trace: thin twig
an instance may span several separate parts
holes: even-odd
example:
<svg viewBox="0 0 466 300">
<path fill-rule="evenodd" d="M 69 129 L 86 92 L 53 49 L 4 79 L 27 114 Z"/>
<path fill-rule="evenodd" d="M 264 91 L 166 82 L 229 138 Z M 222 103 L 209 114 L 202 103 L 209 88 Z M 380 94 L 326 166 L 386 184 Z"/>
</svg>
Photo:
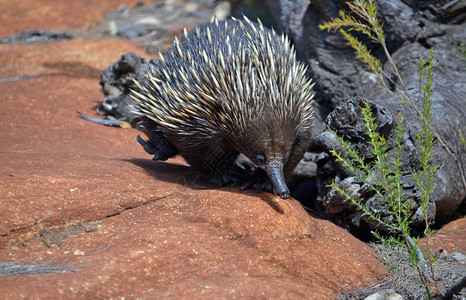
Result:
<svg viewBox="0 0 466 300">
<path fill-rule="evenodd" d="M 112 242 L 115 237 L 112 237 L 110 241 L 107 246 L 103 249 L 99 250 L 93 252 L 85 253 L 85 255 L 91 255 L 99 253 L 104 251 L 108 249 L 110 246 Z"/>
</svg>

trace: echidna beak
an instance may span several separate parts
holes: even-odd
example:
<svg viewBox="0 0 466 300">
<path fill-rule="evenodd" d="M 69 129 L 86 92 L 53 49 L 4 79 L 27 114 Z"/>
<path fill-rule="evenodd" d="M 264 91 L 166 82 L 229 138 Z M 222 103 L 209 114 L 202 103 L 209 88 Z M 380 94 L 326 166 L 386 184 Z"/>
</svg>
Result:
<svg viewBox="0 0 466 300">
<path fill-rule="evenodd" d="M 266 171 L 272 183 L 273 187 L 274 193 L 278 195 L 282 198 L 285 199 L 289 197 L 290 193 L 285 180 L 284 178 L 283 169 L 282 165 L 278 164 L 273 164 L 273 165 L 269 167 Z"/>
</svg>

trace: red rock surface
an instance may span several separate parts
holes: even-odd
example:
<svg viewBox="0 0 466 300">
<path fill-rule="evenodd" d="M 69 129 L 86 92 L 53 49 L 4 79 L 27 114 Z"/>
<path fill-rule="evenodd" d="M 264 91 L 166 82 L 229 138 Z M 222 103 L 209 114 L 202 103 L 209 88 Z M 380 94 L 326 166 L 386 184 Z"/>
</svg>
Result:
<svg viewBox="0 0 466 300">
<path fill-rule="evenodd" d="M 101 100 L 98 72 L 127 51 L 140 51 L 137 47 L 127 42 L 116 40 L 94 41 L 90 40 L 74 40 L 52 44 L 0 45 L 0 64 L 6 67 L 0 72 L 8 77 L 35 75 L 39 78 L 1 83 L 2 97 L 0 104 L 2 131 L 0 137 L 0 151 L 2 187 L 0 197 L 3 205 L 0 211 L 0 245 L 4 246 L 18 241 L 17 237 L 43 226 L 63 224 L 71 220 L 87 221 L 104 217 L 126 207 L 147 201 L 144 184 L 151 184 L 150 178 L 145 182 L 135 176 L 126 176 L 128 170 L 138 170 L 141 168 L 123 160 L 132 158 L 124 153 L 133 151 L 134 155 L 145 156 L 134 147 L 135 132 L 95 125 L 79 118 L 75 110 L 93 113 L 91 108 Z M 90 196 L 103 198 L 110 201 L 101 203 L 93 201 L 85 205 L 79 200 Z M 128 195 L 133 189 L 143 191 L 139 200 L 129 199 Z M 104 182 L 109 183 L 115 187 L 105 186 Z"/>
<path fill-rule="evenodd" d="M 33 29 L 69 30 L 88 29 L 102 20 L 106 11 L 116 8 L 123 4 L 129 7 L 131 7 L 140 2 L 143 3 L 157 2 L 158 1 L 125 0 L 126 1 L 116 0 L 86 0 L 74 1 L 52 0 L 18 0 L 12 1 L 4 0 L 0 0 L 0 9 L 1 13 L 0 24 L 0 40 L 6 36 L 13 35 L 22 30 Z"/>
<path fill-rule="evenodd" d="M 445 251 L 448 253 L 457 252 L 466 253 L 466 218 L 463 217 L 447 224 L 437 231 L 434 236 L 431 240 L 430 244 L 431 248 L 434 252 Z M 424 237 L 421 241 L 421 245 L 425 248 L 427 242 Z"/>
<path fill-rule="evenodd" d="M 54 259 L 54 263 L 84 266 L 64 274 L 34 275 L 9 277 L 0 281 L 0 293 L 14 299 L 20 295 L 32 298 L 48 298 L 58 294 L 63 297 L 104 298 L 123 296 L 130 298 L 144 297 L 167 298 L 233 297 L 300 298 L 323 299 L 335 294 L 339 290 L 371 282 L 381 271 L 369 248 L 329 222 L 311 219 L 295 200 L 280 200 L 271 195 L 243 195 L 232 191 L 196 190 L 180 185 L 166 197 L 101 220 L 101 226 L 94 232 L 80 234 L 66 239 L 61 247 L 46 248 L 39 241 L 0 250 L 0 260 L 44 262 Z M 182 176 L 183 169 L 170 173 Z"/>
<path fill-rule="evenodd" d="M 76 110 L 92 115 L 94 106 L 102 100 L 98 82 L 98 73 L 128 51 L 142 52 L 135 43 L 119 40 L 90 40 L 76 39 L 57 43 L 37 44 L 0 44 L 0 79 L 11 78 L 0 83 L 0 262 L 46 263 L 83 266 L 67 273 L 0 277 L 0 293 L 2 299 L 30 298 L 34 299 L 67 298 L 105 299 L 118 297 L 139 298 L 300 298 L 323 299 L 345 290 L 369 284 L 385 273 L 370 248 L 330 222 L 310 217 L 298 202 L 292 199 L 283 200 L 267 193 L 241 192 L 236 188 L 216 188 L 205 181 L 178 159 L 165 163 L 152 161 L 135 140 L 138 131 L 106 127 L 88 122 L 78 117 Z M 87 230 L 72 231 L 78 224 L 84 224 Z M 40 1 L 46 7 L 55 1 Z M 49 25 L 54 29 L 60 29 L 59 23 Z"/>
</svg>

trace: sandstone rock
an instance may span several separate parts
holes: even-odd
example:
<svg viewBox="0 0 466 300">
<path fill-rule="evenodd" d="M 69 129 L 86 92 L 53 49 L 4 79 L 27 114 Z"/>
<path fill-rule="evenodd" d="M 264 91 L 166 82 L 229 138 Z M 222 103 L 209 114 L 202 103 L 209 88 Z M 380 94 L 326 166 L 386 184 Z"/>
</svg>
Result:
<svg viewBox="0 0 466 300">
<path fill-rule="evenodd" d="M 2 100 L 0 104 L 2 131 L 0 136 L 2 165 L 0 197 L 2 205 L 0 212 L 0 246 L 15 243 L 20 235 L 29 234 L 42 226 L 54 226 L 74 220 L 87 221 L 114 213 L 129 205 L 127 195 L 132 189 L 141 190 L 143 196 L 139 199 L 142 203 L 147 192 L 142 189 L 142 180 L 135 176 L 128 178 L 120 170 L 139 170 L 137 166 L 125 160 L 145 155 L 134 143 L 134 134 L 121 130 L 112 135 L 112 129 L 95 126 L 77 116 L 76 109 L 89 111 L 100 97 L 97 68 L 118 57 L 121 50 L 139 51 L 136 47 L 126 42 L 116 41 L 71 40 L 54 44 L 30 44 L 0 45 L 0 64 L 4 66 L 1 73 L 9 80 L 2 83 Z M 88 205 L 80 201 L 95 193 L 112 201 L 102 205 L 110 211 L 96 209 L 97 204 L 88 198 Z M 105 185 L 106 180 L 110 185 L 116 184 L 116 189 Z M 125 153 L 133 153 L 128 157 Z M 85 139 L 88 145 L 83 145 Z"/>
<path fill-rule="evenodd" d="M 0 261 L 25 261 L 41 263 L 54 259 L 54 263 L 65 265 L 77 265 L 83 267 L 61 274 L 39 275 L 25 275 L 3 278 L 0 282 L 0 293 L 13 299 L 21 295 L 33 298 L 61 297 L 104 298 L 123 296 L 130 298 L 143 297 L 179 298 L 184 297 L 200 298 L 206 296 L 215 298 L 228 297 L 302 298 L 321 299 L 337 293 L 339 288 L 349 289 L 362 284 L 367 284 L 382 274 L 379 263 L 373 256 L 371 249 L 328 221 L 311 219 L 296 200 L 286 200 L 264 193 L 258 196 L 253 193 L 240 194 L 235 190 L 194 190 L 190 187 L 180 185 L 171 195 L 100 220 L 102 225 L 94 232 L 82 233 L 64 240 L 61 247 L 53 245 L 49 248 L 36 241 L 0 250 Z M 177 172 L 166 172 L 172 176 L 183 175 L 184 169 Z M 153 178 L 154 186 L 159 181 Z"/>
<path fill-rule="evenodd" d="M 447 224 L 437 231 L 434 235 L 431 241 L 430 248 L 435 252 L 445 252 L 446 254 L 456 252 L 466 254 L 466 218 L 463 217 Z M 426 247 L 427 243 L 426 238 L 421 239 L 421 246 Z"/>
<path fill-rule="evenodd" d="M 20 30 L 37 29 L 53 29 L 58 30 L 67 29 L 71 30 L 88 29 L 102 20 L 106 11 L 112 9 L 116 9 L 121 3 L 121 1 L 115 0 L 111 0 L 97 1 L 89 0 L 66 2 L 58 0 L 49 0 L 37 1 L 20 0 L 16 1 L 6 1 L 1 3 L 2 13 L 2 26 L 0 26 L 0 39 L 8 36 L 17 34 Z M 148 2 L 150 1 L 132 0 L 125 0 L 125 5 L 132 6 L 141 2 Z"/>
</svg>

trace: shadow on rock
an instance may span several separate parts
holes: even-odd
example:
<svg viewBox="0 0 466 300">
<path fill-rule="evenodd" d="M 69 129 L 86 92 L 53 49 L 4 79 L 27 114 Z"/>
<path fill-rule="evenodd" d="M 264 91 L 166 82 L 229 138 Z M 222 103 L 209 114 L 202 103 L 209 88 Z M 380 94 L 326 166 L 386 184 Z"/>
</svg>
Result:
<svg viewBox="0 0 466 300">
<path fill-rule="evenodd" d="M 238 186 L 228 185 L 220 187 L 210 182 L 204 175 L 190 167 L 170 162 L 163 162 L 146 159 L 125 159 L 123 160 L 141 168 L 148 174 L 152 176 L 157 180 L 176 184 L 180 184 L 194 190 L 214 190 L 218 189 L 227 190 L 236 193 L 241 193 L 250 196 L 258 197 L 266 203 L 278 213 L 280 214 L 284 214 L 284 209 L 282 208 L 277 200 L 278 196 L 268 192 L 256 192 L 252 190 L 247 190 L 241 191 Z"/>
<path fill-rule="evenodd" d="M 215 188 L 215 185 L 211 183 L 199 172 L 191 168 L 191 167 L 169 162 L 154 161 L 149 159 L 124 159 L 124 161 L 131 163 L 143 169 L 148 174 L 159 180 L 183 185 L 193 189 L 200 190 L 211 189 Z"/>
</svg>

